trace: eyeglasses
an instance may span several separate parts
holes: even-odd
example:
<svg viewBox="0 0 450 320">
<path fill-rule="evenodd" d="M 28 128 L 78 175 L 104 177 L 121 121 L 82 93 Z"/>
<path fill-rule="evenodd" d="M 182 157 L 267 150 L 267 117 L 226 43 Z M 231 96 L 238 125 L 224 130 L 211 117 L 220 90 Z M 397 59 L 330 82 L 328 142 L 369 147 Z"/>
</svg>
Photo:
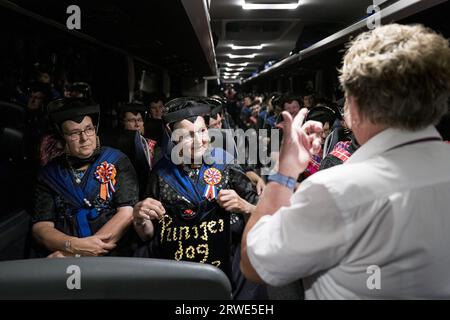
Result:
<svg viewBox="0 0 450 320">
<path fill-rule="evenodd" d="M 202 139 L 208 135 L 208 130 L 205 128 L 203 128 L 195 132 L 190 132 L 186 130 L 182 129 L 178 129 L 176 130 L 177 132 L 175 135 L 182 138 L 182 140 L 187 141 L 189 142 L 194 140 L 196 136 L 201 138 Z"/>
<path fill-rule="evenodd" d="M 84 129 L 85 130 L 74 131 L 70 133 L 64 133 L 64 135 L 68 136 L 71 141 L 79 141 L 81 137 L 81 134 L 85 132 L 86 136 L 92 136 L 96 133 L 96 129 L 95 126 L 89 126 Z"/>
<path fill-rule="evenodd" d="M 131 123 L 135 122 L 133 123 L 142 123 L 144 122 L 142 118 L 138 118 L 136 119 L 125 119 L 125 122 Z"/>
</svg>

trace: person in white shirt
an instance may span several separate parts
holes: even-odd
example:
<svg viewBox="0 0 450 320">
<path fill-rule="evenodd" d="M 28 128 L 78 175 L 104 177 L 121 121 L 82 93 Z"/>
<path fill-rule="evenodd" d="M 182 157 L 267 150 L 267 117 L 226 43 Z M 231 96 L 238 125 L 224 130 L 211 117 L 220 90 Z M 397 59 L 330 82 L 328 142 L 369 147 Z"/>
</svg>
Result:
<svg viewBox="0 0 450 320">
<path fill-rule="evenodd" d="M 282 126 L 284 134 L 277 174 L 272 175 L 246 227 L 243 237 L 241 269 L 248 279 L 277 286 L 303 279 L 306 299 L 393 299 L 450 298 L 450 146 L 442 141 L 434 126 L 447 110 L 447 102 L 450 95 L 450 50 L 448 40 L 423 26 L 390 24 L 382 26 L 358 36 L 348 49 L 344 57 L 340 80 L 345 91 L 349 118 L 354 135 L 361 146 L 346 163 L 319 172 L 304 181 L 293 195 L 292 182 L 305 169 L 312 153 L 319 151 L 321 125 L 311 122 L 303 123 L 306 113 L 305 108 L 293 119 L 285 111 Z"/>
</svg>

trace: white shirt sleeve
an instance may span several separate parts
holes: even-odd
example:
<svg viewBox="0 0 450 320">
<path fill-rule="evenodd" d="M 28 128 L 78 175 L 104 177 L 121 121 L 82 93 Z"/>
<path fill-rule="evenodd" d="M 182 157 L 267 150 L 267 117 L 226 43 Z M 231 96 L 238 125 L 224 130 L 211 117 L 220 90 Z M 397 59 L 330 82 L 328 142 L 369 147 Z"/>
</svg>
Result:
<svg viewBox="0 0 450 320">
<path fill-rule="evenodd" d="M 338 263 L 346 251 L 346 228 L 344 219 L 329 191 L 323 184 L 310 182 L 308 178 L 291 198 L 291 206 L 280 208 L 275 214 L 262 217 L 249 232 L 247 238 L 247 253 L 251 263 L 261 278 L 267 283 L 275 286 L 289 283 L 293 281 L 313 274 L 319 271 L 327 269 Z"/>
</svg>

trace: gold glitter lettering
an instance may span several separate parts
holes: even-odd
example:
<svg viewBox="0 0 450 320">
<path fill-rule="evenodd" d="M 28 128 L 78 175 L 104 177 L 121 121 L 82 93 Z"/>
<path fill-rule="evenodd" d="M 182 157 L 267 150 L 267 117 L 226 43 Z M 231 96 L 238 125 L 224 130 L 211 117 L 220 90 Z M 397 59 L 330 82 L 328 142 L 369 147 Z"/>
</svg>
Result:
<svg viewBox="0 0 450 320">
<path fill-rule="evenodd" d="M 187 226 L 183 226 L 181 227 L 180 228 L 180 240 L 188 240 L 190 238 L 190 234 L 189 232 L 190 228 Z M 183 229 L 184 231 L 184 238 L 183 235 Z"/>
<path fill-rule="evenodd" d="M 180 241 L 178 241 L 179 247 L 177 251 L 175 253 L 175 260 L 180 261 L 183 257 L 183 249 L 182 242 Z"/>
<path fill-rule="evenodd" d="M 166 236 L 167 234 L 166 240 L 167 242 L 171 242 L 173 240 L 170 238 L 171 234 L 172 228 L 168 227 L 170 228 L 167 228 L 167 232 Z"/>
<path fill-rule="evenodd" d="M 208 228 L 209 232 L 213 234 L 217 232 L 217 229 L 215 230 L 212 229 L 216 226 L 216 221 L 210 221 L 208 224 Z"/>
<path fill-rule="evenodd" d="M 172 235 L 173 241 L 177 241 L 178 240 L 177 235 L 177 230 L 178 230 L 175 226 L 173 229 Z M 181 240 L 183 239 L 178 239 Z"/>
<path fill-rule="evenodd" d="M 193 229 L 195 233 L 194 234 L 194 238 L 197 239 L 199 234 L 198 231 L 198 227 L 197 226 L 193 226 L 192 229 Z"/>
<path fill-rule="evenodd" d="M 204 229 L 203 230 L 203 235 L 201 237 L 204 241 L 208 241 L 207 224 L 207 222 L 205 221 L 201 223 L 200 228 Z"/>
<path fill-rule="evenodd" d="M 219 267 L 221 265 L 221 261 L 217 260 L 215 262 L 214 260 L 211 264 L 217 267 Z"/>
<path fill-rule="evenodd" d="M 203 263 L 205 263 L 206 262 L 209 255 L 209 249 L 208 244 L 202 244 L 197 246 L 197 253 L 202 254 L 204 254 L 204 256 L 202 260 L 198 262 Z"/>
<path fill-rule="evenodd" d="M 166 214 L 166 215 L 162 216 L 164 217 L 157 222 L 162 225 L 161 227 L 161 231 L 160 235 L 161 235 L 160 239 L 161 243 L 162 243 L 164 239 L 164 235 L 167 227 L 172 224 L 172 218 Z"/>
<path fill-rule="evenodd" d="M 195 257 L 195 248 L 193 246 L 189 246 L 186 250 L 186 257 L 189 259 L 194 259 Z"/>
</svg>

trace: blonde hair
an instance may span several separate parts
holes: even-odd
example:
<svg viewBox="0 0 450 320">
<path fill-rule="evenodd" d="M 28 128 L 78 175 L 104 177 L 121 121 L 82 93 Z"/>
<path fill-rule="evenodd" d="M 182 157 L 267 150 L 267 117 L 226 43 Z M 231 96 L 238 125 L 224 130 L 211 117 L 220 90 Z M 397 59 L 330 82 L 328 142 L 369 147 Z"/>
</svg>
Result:
<svg viewBox="0 0 450 320">
<path fill-rule="evenodd" d="M 351 42 L 343 59 L 343 65 L 340 76 L 340 82 L 346 93 L 356 98 L 361 115 L 368 118 L 373 123 L 411 130 L 416 130 L 438 122 L 447 111 L 448 98 L 450 94 L 450 50 L 448 40 L 422 25 L 407 25 L 392 24 L 379 27 L 359 35 Z"/>
</svg>

